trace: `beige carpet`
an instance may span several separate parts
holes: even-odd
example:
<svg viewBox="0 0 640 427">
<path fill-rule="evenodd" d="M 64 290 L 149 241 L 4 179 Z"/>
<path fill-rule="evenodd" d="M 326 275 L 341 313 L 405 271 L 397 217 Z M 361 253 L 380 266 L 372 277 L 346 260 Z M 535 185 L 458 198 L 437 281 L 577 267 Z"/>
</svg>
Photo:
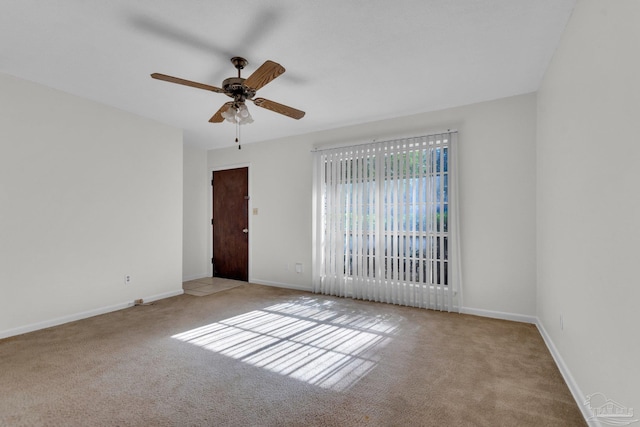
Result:
<svg viewBox="0 0 640 427">
<path fill-rule="evenodd" d="M 247 284 L 203 297 L 184 295 L 0 341 L 0 426 L 581 426 L 585 424 L 537 329 L 533 325 L 308 294 L 303 292 Z"/>
</svg>

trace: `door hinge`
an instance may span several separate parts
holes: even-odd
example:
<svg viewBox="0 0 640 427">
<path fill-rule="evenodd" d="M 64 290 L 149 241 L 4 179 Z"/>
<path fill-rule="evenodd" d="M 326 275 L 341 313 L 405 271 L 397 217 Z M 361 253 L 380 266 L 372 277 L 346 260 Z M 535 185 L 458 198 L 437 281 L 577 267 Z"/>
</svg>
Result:
<svg viewBox="0 0 640 427">
<path fill-rule="evenodd" d="M 212 218 L 211 220 L 211 225 L 215 224 L 214 223 L 214 221 Z"/>
<path fill-rule="evenodd" d="M 212 256 L 211 261 L 211 263 L 214 264 L 214 259 Z"/>
</svg>

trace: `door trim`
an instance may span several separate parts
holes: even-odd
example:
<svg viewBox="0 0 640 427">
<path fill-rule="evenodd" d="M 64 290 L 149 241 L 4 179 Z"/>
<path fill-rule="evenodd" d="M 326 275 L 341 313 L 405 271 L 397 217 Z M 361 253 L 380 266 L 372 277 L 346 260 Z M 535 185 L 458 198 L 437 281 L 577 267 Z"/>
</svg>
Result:
<svg viewBox="0 0 640 427">
<path fill-rule="evenodd" d="M 248 243 L 248 282 L 251 282 L 253 277 L 252 272 L 252 234 L 251 230 L 253 229 L 252 209 L 252 193 L 251 189 L 252 185 L 251 164 L 250 162 L 246 163 L 225 164 L 208 168 L 208 180 L 210 181 L 214 172 L 217 171 L 241 168 L 247 167 L 248 179 L 248 193 L 249 197 L 248 204 L 248 226 L 249 230 Z M 208 254 L 207 259 L 210 260 L 213 258 L 213 237 L 211 221 L 213 214 L 213 194 L 211 186 L 209 184 L 208 197 L 208 221 L 209 225 L 208 240 Z M 208 262 L 208 273 L 209 277 L 213 277 L 213 265 Z"/>
</svg>

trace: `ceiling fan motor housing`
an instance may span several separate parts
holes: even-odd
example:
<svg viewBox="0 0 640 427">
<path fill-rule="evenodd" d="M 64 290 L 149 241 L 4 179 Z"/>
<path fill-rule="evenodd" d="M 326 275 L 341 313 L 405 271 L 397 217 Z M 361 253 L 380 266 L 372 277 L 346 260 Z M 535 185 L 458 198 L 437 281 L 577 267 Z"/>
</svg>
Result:
<svg viewBox="0 0 640 427">
<path fill-rule="evenodd" d="M 240 101 L 241 102 L 247 99 L 251 99 L 256 95 L 256 91 L 252 89 L 245 86 L 244 83 L 245 79 L 238 77 L 232 77 L 224 80 L 222 86 L 223 89 L 226 95 L 232 98 L 236 101 Z"/>
</svg>

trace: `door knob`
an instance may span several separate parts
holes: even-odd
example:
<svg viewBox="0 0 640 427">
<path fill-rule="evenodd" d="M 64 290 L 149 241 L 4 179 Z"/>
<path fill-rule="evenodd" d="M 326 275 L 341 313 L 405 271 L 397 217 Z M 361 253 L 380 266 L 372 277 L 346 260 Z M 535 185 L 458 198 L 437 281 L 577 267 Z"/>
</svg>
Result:
<svg viewBox="0 0 640 427">
<path fill-rule="evenodd" d="M 248 228 L 244 228 L 242 231 L 243 233 L 248 234 L 249 231 Z"/>
</svg>

